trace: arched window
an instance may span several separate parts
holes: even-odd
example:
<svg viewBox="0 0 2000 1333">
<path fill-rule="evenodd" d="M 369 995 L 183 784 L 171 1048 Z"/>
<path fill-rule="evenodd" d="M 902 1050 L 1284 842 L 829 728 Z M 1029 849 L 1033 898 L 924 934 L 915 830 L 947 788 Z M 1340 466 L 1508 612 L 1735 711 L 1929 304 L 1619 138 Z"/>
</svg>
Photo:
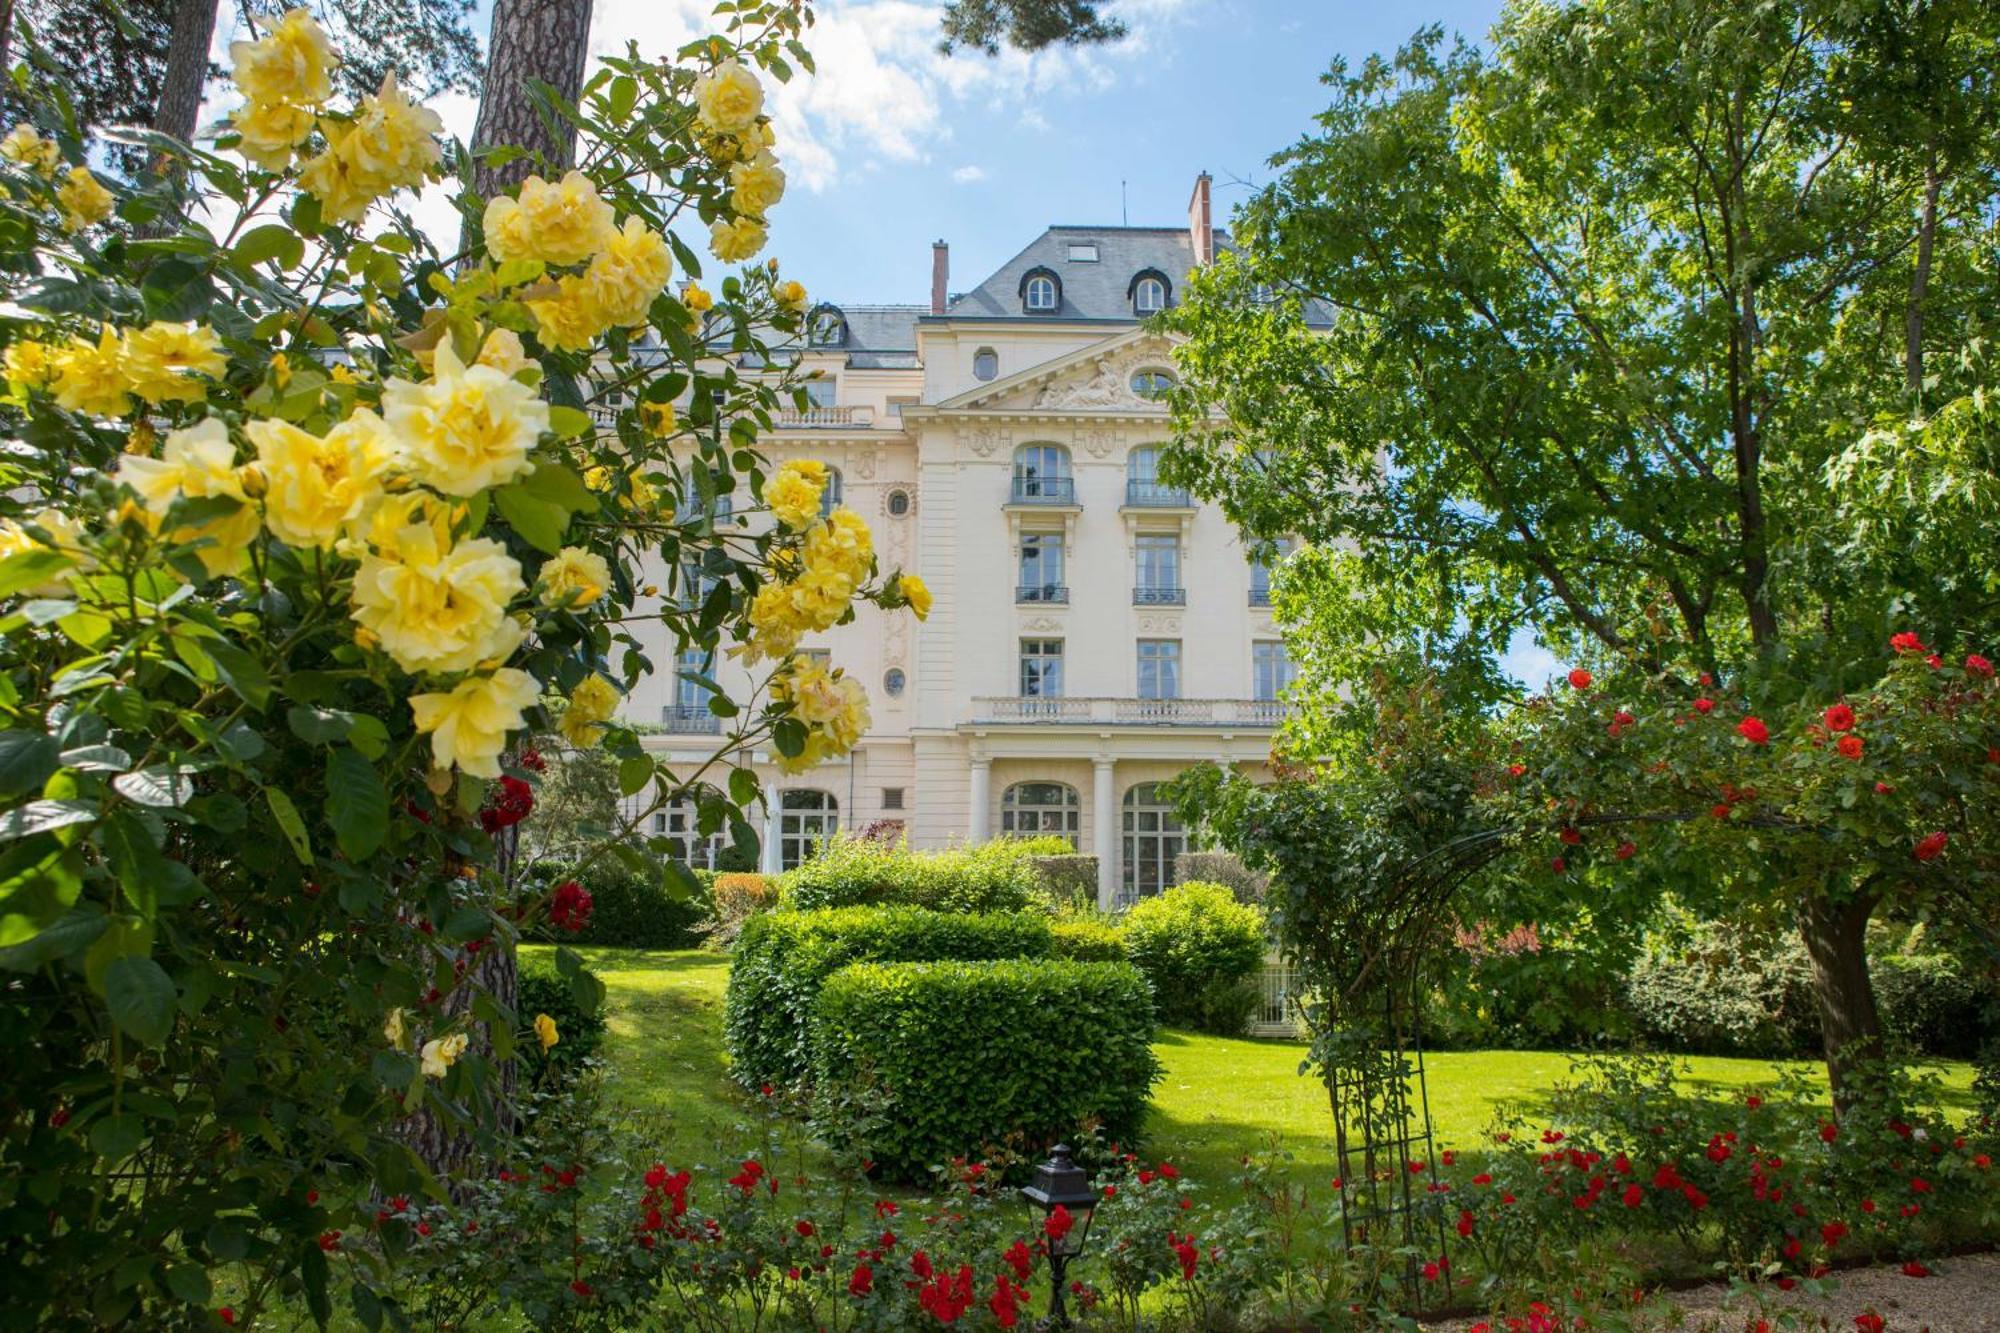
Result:
<svg viewBox="0 0 2000 1333">
<path fill-rule="evenodd" d="M 843 314 L 837 307 L 825 305 L 817 308 L 811 315 L 809 337 L 811 345 L 818 347 L 837 347 L 845 344 L 847 329 Z"/>
<path fill-rule="evenodd" d="M 1003 793 L 1001 823 L 1002 835 L 1026 838 L 1052 834 L 1066 838 L 1074 849 L 1079 846 L 1080 816 L 1080 799 L 1076 789 L 1066 784 L 1053 782 L 1027 782 L 1010 785 Z"/>
<path fill-rule="evenodd" d="M 843 501 L 843 479 L 839 470 L 828 466 L 827 471 L 826 482 L 823 489 L 820 510 L 821 518 L 828 518 Z"/>
<path fill-rule="evenodd" d="M 976 379 L 982 381 L 990 381 L 997 377 L 999 364 L 997 352 L 991 348 L 980 348 L 973 354 L 972 371 Z"/>
<path fill-rule="evenodd" d="M 1132 297 L 1135 314 L 1142 316 L 1158 313 L 1166 308 L 1168 289 L 1165 279 L 1155 274 L 1147 273 L 1137 277 L 1133 283 Z"/>
<path fill-rule="evenodd" d="M 1141 898 L 1153 895 L 1175 882 L 1175 859 L 1186 847 L 1185 831 L 1173 807 L 1159 796 L 1157 784 L 1145 783 L 1130 788 L 1123 799 L 1123 848 L 1120 905 L 1130 906 Z"/>
<path fill-rule="evenodd" d="M 1188 492 L 1163 482 L 1159 476 L 1160 451 L 1157 446 L 1147 445 L 1131 449 L 1127 459 L 1127 484 L 1126 503 L 1132 506 L 1185 507 L 1189 505 Z M 1146 542 L 1147 538 L 1141 536 L 1140 543 Z"/>
<path fill-rule="evenodd" d="M 908 491 L 902 488 L 897 488 L 890 491 L 886 503 L 887 511 L 891 517 L 904 517 L 909 513 L 911 506 L 911 499 Z"/>
<path fill-rule="evenodd" d="M 1021 291 L 1025 311 L 1032 313 L 1052 313 L 1058 310 L 1061 303 L 1061 291 L 1060 280 L 1050 269 L 1038 268 L 1029 271 L 1022 280 Z"/>
<path fill-rule="evenodd" d="M 1014 501 L 1024 503 L 1070 503 L 1075 497 L 1068 449 L 1060 445 L 1049 443 L 1031 443 L 1020 446 L 1014 454 L 1012 494 Z"/>
<path fill-rule="evenodd" d="M 833 836 L 839 829 L 838 805 L 835 797 L 826 792 L 812 789 L 786 790 L 780 796 L 780 867 L 784 870 L 794 869 L 812 856 L 819 846 Z"/>
<path fill-rule="evenodd" d="M 1135 396 L 1149 400 L 1161 397 L 1173 388 L 1176 382 L 1170 372 L 1156 367 L 1147 367 L 1135 371 L 1128 382 Z"/>
<path fill-rule="evenodd" d="M 1150 484 L 1158 481 L 1159 449 L 1155 446 L 1148 445 L 1132 449 L 1128 455 L 1127 466 L 1129 482 Z"/>
<path fill-rule="evenodd" d="M 673 802 L 663 811 L 656 812 L 653 817 L 653 834 L 670 840 L 669 854 L 682 860 L 692 869 L 714 870 L 729 844 L 720 831 L 704 836 L 699 832 L 698 809 L 693 799 L 683 797 Z"/>
</svg>

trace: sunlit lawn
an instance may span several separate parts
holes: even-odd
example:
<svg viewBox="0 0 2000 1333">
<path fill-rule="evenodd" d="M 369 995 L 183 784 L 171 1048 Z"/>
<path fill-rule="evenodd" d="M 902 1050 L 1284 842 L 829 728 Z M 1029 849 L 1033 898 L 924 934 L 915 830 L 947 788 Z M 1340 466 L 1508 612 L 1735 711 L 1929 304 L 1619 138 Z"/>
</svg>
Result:
<svg viewBox="0 0 2000 1333">
<path fill-rule="evenodd" d="M 615 1102 L 657 1122 L 664 1147 L 688 1160 L 726 1156 L 741 1147 L 759 1116 L 754 1098 L 727 1079 L 721 1036 L 722 1003 L 728 968 L 726 957 L 708 953 L 596 949 L 583 951 L 609 989 L 609 1093 Z M 1155 1090 L 1147 1153 L 1179 1163 L 1211 1181 L 1225 1180 L 1242 1155 L 1277 1140 L 1293 1154 L 1302 1173 L 1320 1174 L 1332 1165 L 1330 1122 L 1323 1086 L 1297 1073 L 1304 1047 L 1292 1042 L 1230 1039 L 1168 1031 L 1156 1045 L 1166 1073 Z M 1571 1057 L 1558 1052 L 1476 1051 L 1432 1053 L 1425 1059 L 1430 1108 L 1442 1146 L 1472 1147 L 1499 1113 L 1532 1114 L 1551 1085 L 1567 1075 Z M 1693 1056 L 1688 1084 L 1711 1095 L 1772 1081 L 1778 1068 L 1767 1061 Z M 1970 1067 L 1959 1062 L 1940 1067 L 1953 1109 L 1969 1106 Z"/>
</svg>

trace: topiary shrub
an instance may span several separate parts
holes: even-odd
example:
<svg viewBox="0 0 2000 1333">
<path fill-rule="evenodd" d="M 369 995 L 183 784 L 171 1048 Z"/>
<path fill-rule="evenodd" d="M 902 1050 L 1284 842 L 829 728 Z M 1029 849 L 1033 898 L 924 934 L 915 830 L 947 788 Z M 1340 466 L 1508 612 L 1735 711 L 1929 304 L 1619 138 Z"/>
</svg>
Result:
<svg viewBox="0 0 2000 1333">
<path fill-rule="evenodd" d="M 579 871 L 565 865 L 537 865 L 535 876 L 551 885 L 573 878 L 592 894 L 593 909 L 586 928 L 574 937 L 579 943 L 646 949 L 685 949 L 701 944 L 704 924 L 714 911 L 706 894 L 676 899 L 664 887 L 662 866 L 643 874 L 615 857 L 600 857 Z"/>
<path fill-rule="evenodd" d="M 1101 919 L 1077 918 L 1052 922 L 1052 943 L 1051 956 L 1074 961 L 1127 961 L 1125 933 L 1117 924 Z"/>
<path fill-rule="evenodd" d="M 1034 1154 L 1093 1125 L 1109 1139 L 1129 1144 L 1136 1138 L 1159 1067 L 1151 1049 L 1155 1023 L 1148 982 L 1128 964 L 1022 960 L 1001 962 L 871 963 L 846 966 L 827 979 L 812 1009 L 811 1044 L 817 1127 L 837 1148 L 860 1153 L 890 1175 L 915 1180 L 955 1157 Z M 852 1119 L 843 1112 L 859 1096 L 870 1100 L 871 1114 Z"/>
<path fill-rule="evenodd" d="M 1030 861 L 1043 893 L 1059 913 L 1096 910 L 1098 886 L 1098 859 L 1094 856 L 1065 852 L 1058 854 L 1032 856 Z"/>
<path fill-rule="evenodd" d="M 725 998 L 724 1034 L 733 1076 L 747 1088 L 788 1084 L 805 1077 L 809 1067 L 808 1020 L 812 1003 L 826 977 L 852 962 L 873 961 L 985 960 L 1047 957 L 1052 947 L 1049 921 L 1037 915 L 959 915 L 902 906 L 767 913 L 749 920 L 735 946 Z"/>
<path fill-rule="evenodd" d="M 716 875 L 711 886 L 712 913 L 708 934 L 709 942 L 726 949 L 734 944 L 745 924 L 752 918 L 774 908 L 778 900 L 778 889 L 775 880 L 759 873 L 743 872 L 723 872 Z"/>
<path fill-rule="evenodd" d="M 1128 957 L 1153 984 L 1162 1023 L 1229 1035 L 1243 1032 L 1260 1000 L 1255 981 L 1267 954 L 1264 913 L 1259 908 L 1239 902 L 1226 886 L 1198 881 L 1175 885 L 1158 896 L 1141 900 L 1125 913 L 1123 927 Z"/>
<path fill-rule="evenodd" d="M 841 834 L 785 877 L 781 892 L 783 905 L 800 911 L 852 906 L 898 904 L 947 911 L 984 913 L 1016 912 L 1044 905 L 1032 859 L 1057 843 L 1067 852 L 1065 840 L 1000 840 L 925 854 L 871 839 Z"/>
<path fill-rule="evenodd" d="M 516 1014 L 527 1033 L 521 1040 L 517 1050 L 533 1077 L 539 1078 L 544 1070 L 553 1067 L 557 1081 L 566 1083 L 580 1071 L 584 1062 L 599 1049 L 608 1026 L 601 1003 L 586 1006 L 578 996 L 579 987 L 559 972 L 554 962 L 545 955 L 535 954 L 521 957 L 517 982 Z M 545 1052 L 534 1035 L 533 1024 L 540 1014 L 547 1014 L 556 1023 L 558 1042 Z"/>
<path fill-rule="evenodd" d="M 1871 961 L 1871 976 L 1888 1037 L 1924 1054 L 1953 1058 L 1971 1058 L 1992 1035 L 1990 991 L 1948 954 L 1889 955 Z"/>
<path fill-rule="evenodd" d="M 1234 853 L 1216 851 L 1180 852 L 1175 861 L 1176 881 L 1181 882 L 1203 882 L 1220 884 L 1232 891 L 1240 902 L 1261 904 L 1269 888 L 1269 875 L 1248 868 Z"/>
</svg>

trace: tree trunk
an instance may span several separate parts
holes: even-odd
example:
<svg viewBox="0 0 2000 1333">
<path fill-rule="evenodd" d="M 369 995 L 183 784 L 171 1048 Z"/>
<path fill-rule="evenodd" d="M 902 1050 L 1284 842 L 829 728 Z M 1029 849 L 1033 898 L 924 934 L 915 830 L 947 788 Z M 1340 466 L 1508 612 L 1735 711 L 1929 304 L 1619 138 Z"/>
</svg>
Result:
<svg viewBox="0 0 2000 1333">
<path fill-rule="evenodd" d="M 14 22 L 15 0 L 0 0 L 0 72 L 6 72 L 10 67 L 11 38 Z"/>
<path fill-rule="evenodd" d="M 1883 1029 L 1869 973 L 1865 942 L 1866 927 L 1877 900 L 1871 895 L 1836 903 L 1809 898 L 1800 914 L 1801 934 L 1814 971 L 1815 991 L 1819 1006 L 1829 1078 L 1837 1109 L 1858 1065 L 1883 1056 Z"/>
<path fill-rule="evenodd" d="M 1923 312 L 1932 265 L 1938 205 L 1941 184 L 1936 155 L 1934 150 L 1927 159 L 1924 197 L 1919 222 L 1916 257 L 1906 315 L 1906 350 L 1905 355 L 1906 387 L 1913 398 L 1921 395 L 1923 384 Z"/>
<path fill-rule="evenodd" d="M 499 146 L 512 145 L 540 154 L 550 169 L 565 169 L 573 162 L 574 132 L 560 121 L 553 135 L 534 106 L 528 87 L 530 79 L 547 83 L 562 97 L 574 103 L 582 89 L 593 0 L 495 0 L 484 91 L 471 145 L 475 155 Z M 539 169 L 531 157 L 522 157 L 495 169 L 477 163 L 472 181 L 479 196 L 488 198 Z"/>
<path fill-rule="evenodd" d="M 217 15 L 217 0 L 179 0 L 175 8 L 169 45 L 154 120 L 154 128 L 185 143 L 192 143 L 209 66 L 209 57 Z"/>
</svg>

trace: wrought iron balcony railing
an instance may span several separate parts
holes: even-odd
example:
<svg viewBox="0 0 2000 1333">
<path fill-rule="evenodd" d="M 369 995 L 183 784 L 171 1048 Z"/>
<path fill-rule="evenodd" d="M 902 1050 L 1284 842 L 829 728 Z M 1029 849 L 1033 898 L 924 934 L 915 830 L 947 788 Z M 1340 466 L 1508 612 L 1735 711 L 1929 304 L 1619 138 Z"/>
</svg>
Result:
<svg viewBox="0 0 2000 1333">
<path fill-rule="evenodd" d="M 1023 584 L 1016 587 L 1016 603 L 1065 604 L 1069 603 L 1069 588 L 1062 584 Z"/>
<path fill-rule="evenodd" d="M 1285 705 L 1280 700 L 1015 696 L 975 698 L 970 721 L 984 723 L 1171 725 L 1267 729 L 1276 725 L 1284 718 Z"/>
<path fill-rule="evenodd" d="M 1186 604 L 1186 589 L 1178 587 L 1138 586 L 1133 589 L 1133 604 L 1139 606 L 1179 606 Z"/>
<path fill-rule="evenodd" d="M 662 724 L 668 732 L 679 734 L 719 734 L 721 721 L 705 704 L 671 704 L 662 707 Z"/>
<path fill-rule="evenodd" d="M 1269 607 L 1271 603 L 1271 593 L 1268 587 L 1253 587 L 1248 590 L 1248 604 L 1252 607 Z"/>
<path fill-rule="evenodd" d="M 1192 503 L 1189 492 L 1185 489 L 1150 480 L 1128 479 L 1125 504 L 1130 507 L 1176 508 L 1192 508 Z"/>
<path fill-rule="evenodd" d="M 1013 478 L 1009 503 L 1019 505 L 1072 505 L 1077 503 L 1073 477 L 1031 477 L 1018 475 Z"/>
</svg>

